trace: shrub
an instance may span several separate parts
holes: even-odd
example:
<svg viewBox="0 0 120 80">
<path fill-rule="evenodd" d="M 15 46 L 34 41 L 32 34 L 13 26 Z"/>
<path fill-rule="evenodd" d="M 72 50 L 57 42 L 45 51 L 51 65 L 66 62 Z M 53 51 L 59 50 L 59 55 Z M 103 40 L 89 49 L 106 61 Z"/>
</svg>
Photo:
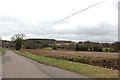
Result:
<svg viewBox="0 0 120 80">
<path fill-rule="evenodd" d="M 57 50 L 57 47 L 54 47 L 51 49 L 56 50 Z"/>
</svg>

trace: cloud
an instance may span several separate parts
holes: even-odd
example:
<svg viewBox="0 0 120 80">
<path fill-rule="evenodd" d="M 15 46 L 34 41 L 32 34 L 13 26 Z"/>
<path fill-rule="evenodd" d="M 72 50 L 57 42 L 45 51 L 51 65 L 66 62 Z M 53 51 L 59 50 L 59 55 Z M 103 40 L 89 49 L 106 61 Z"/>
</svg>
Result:
<svg viewBox="0 0 120 80">
<path fill-rule="evenodd" d="M 51 38 L 62 39 L 78 41 L 82 40 L 99 41 L 105 41 L 109 42 L 112 41 L 116 41 L 117 39 L 117 22 L 116 24 L 103 22 L 98 23 L 94 25 L 89 25 L 89 27 L 87 23 L 87 25 L 83 24 L 84 25 L 78 24 L 76 25 L 78 26 L 72 25 L 69 21 L 65 21 L 61 23 L 57 24 L 53 26 L 49 26 L 46 28 L 42 30 L 39 30 L 44 27 L 41 25 L 46 25 L 51 24 L 55 22 L 55 20 L 45 21 L 40 22 L 37 24 L 29 24 L 25 23 L 18 19 L 11 17 L 3 16 L 5 17 L 1 16 L 3 17 L 0 17 L 0 27 L 1 27 L 0 31 L 3 36 L 10 37 L 15 34 L 18 33 L 23 33 L 27 35 L 25 36 L 31 37 L 35 37 L 40 38 L 38 37 L 45 38 Z"/>
<path fill-rule="evenodd" d="M 42 30 L 39 30 L 44 27 L 40 25 L 46 25 L 51 24 L 55 22 L 55 20 L 45 21 L 40 22 L 37 24 L 29 24 L 25 23 L 18 19 L 11 17 L 7 17 L 7 16 L 5 17 L 0 17 L 0 24 L 1 30 L 0 28 L 1 35 L 3 35 L 5 37 L 9 37 L 9 38 L 13 35 L 17 33 L 22 33 L 27 34 L 25 35 L 29 37 L 28 38 L 32 37 L 35 38 L 33 37 L 40 38 L 49 38 L 62 39 L 78 41 L 83 40 L 98 41 L 102 41 L 106 42 L 115 41 L 117 40 L 117 22 L 116 24 L 103 22 L 98 23 L 94 25 L 90 25 L 86 24 L 88 25 L 82 24 L 84 25 L 78 24 L 76 25 L 78 26 L 72 25 L 69 21 L 65 21 L 61 23 L 57 24 L 53 26 L 49 26 L 46 28 Z"/>
<path fill-rule="evenodd" d="M 63 39 L 76 41 L 85 40 L 95 41 L 106 42 L 113 42 L 119 40 L 117 39 L 118 37 L 118 29 L 117 24 L 107 23 L 102 22 L 100 23 L 99 23 L 95 25 L 89 25 L 91 26 L 85 25 L 79 25 L 76 27 L 65 27 L 66 25 L 65 26 L 64 24 L 64 28 L 55 28 L 58 26 L 54 27 L 50 27 L 46 29 L 39 31 L 35 32 L 31 35 L 29 36 L 35 37 L 37 38 L 38 36 L 44 38 L 50 38 Z"/>
<path fill-rule="evenodd" d="M 118 9 L 118 2 L 120 2 L 120 0 L 116 0 L 112 2 L 112 6 L 117 9 Z"/>
<path fill-rule="evenodd" d="M 88 10 L 82 13 L 63 21 L 56 24 L 53 24 L 57 21 L 79 10 L 81 10 L 87 6 L 93 4 L 93 2 L 90 3 L 86 3 L 86 2 L 91 0 L 89 0 L 78 2 L 81 0 L 75 1 L 77 2 L 71 0 L 69 3 L 67 1 L 60 1 L 60 3 L 59 4 L 56 0 L 53 6 L 51 0 L 50 3 L 52 4 L 46 4 L 50 7 L 44 7 L 47 5 L 43 5 L 44 1 L 42 2 L 41 0 L 40 2 L 36 0 L 35 2 L 31 0 L 30 1 L 30 3 L 34 2 L 33 6 L 31 8 L 31 4 L 28 4 L 27 8 L 26 6 L 27 0 L 26 0 L 22 7 L 20 7 L 22 2 L 21 0 L 19 5 L 16 1 L 17 5 L 15 4 L 12 5 L 8 4 L 10 7 L 2 5 L 0 5 L 0 11 L 3 11 L 3 13 L 0 12 L 0 34 L 1 34 L 3 39 L 8 39 L 13 35 L 17 33 L 24 33 L 29 38 L 49 38 L 62 39 L 78 41 L 83 40 L 97 41 L 106 42 L 110 42 L 117 41 L 118 32 L 117 13 L 117 0 L 116 1 L 114 0 L 107 1 L 104 3 Z M 84 5 L 81 3 L 85 3 L 87 4 Z M 1 9 L 2 6 L 5 10 Z M 68 4 L 66 7 L 66 3 Z M 75 4 L 72 3 L 75 2 Z M 60 5 L 63 4 L 62 6 Z M 56 5 L 56 9 L 55 7 Z"/>
</svg>

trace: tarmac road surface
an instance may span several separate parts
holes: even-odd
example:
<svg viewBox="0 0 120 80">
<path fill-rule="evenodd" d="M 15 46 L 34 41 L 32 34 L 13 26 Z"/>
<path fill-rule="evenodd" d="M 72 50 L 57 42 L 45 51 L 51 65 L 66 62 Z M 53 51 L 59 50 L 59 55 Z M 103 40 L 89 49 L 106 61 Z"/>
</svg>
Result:
<svg viewBox="0 0 120 80">
<path fill-rule="evenodd" d="M 88 77 L 81 75 L 80 75 L 76 73 L 71 72 L 57 68 L 45 65 L 32 60 L 19 55 L 11 51 L 7 50 L 5 50 L 6 52 L 7 53 L 3 56 L 2 61 L 2 77 L 5 78 L 88 78 Z"/>
</svg>

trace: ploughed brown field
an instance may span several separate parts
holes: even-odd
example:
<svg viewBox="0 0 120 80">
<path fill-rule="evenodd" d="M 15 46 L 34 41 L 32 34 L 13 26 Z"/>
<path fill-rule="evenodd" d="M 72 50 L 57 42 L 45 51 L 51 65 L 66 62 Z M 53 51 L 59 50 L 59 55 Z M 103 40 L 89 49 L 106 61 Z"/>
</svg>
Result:
<svg viewBox="0 0 120 80">
<path fill-rule="evenodd" d="M 85 56 L 98 57 L 105 57 L 114 58 L 118 58 L 118 53 L 104 52 L 97 52 L 83 51 L 60 51 L 50 50 L 36 49 L 22 49 L 22 51 L 25 51 L 30 52 L 37 55 L 44 56 Z"/>
</svg>

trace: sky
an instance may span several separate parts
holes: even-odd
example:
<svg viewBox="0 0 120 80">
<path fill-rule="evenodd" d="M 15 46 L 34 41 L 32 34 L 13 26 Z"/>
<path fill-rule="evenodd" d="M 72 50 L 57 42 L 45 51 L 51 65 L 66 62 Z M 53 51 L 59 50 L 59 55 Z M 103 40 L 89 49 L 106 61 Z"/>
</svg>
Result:
<svg viewBox="0 0 120 80">
<path fill-rule="evenodd" d="M 15 34 L 24 34 L 27 36 L 24 38 L 48 38 L 60 40 L 64 40 L 81 41 L 88 41 L 107 42 L 113 42 L 118 41 L 118 1 L 120 0 L 0 0 L 0 35 L 3 40 L 10 40 L 11 37 Z M 55 23 L 55 22 L 65 18 L 66 17 L 84 9 L 90 6 L 99 2 L 102 1 L 104 1 L 102 3 L 95 6 L 87 10 L 75 15 L 56 24 L 52 25 L 51 24 Z"/>
</svg>

